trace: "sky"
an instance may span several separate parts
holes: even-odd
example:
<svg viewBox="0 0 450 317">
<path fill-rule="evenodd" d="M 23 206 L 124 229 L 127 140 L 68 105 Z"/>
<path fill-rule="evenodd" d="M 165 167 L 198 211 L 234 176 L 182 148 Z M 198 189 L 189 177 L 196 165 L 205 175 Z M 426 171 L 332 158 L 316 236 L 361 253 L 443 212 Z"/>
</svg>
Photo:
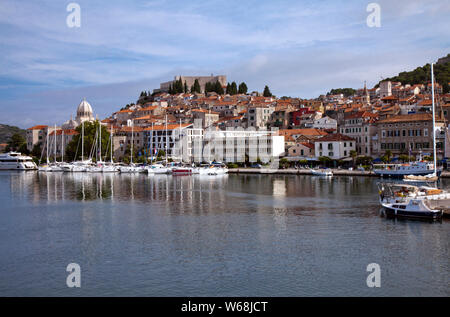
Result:
<svg viewBox="0 0 450 317">
<path fill-rule="evenodd" d="M 334 88 L 362 88 L 365 80 L 369 88 L 377 84 L 380 80 L 434 61 L 450 52 L 450 0 L 381 0 L 376 2 L 380 8 L 380 27 L 369 27 L 366 21 L 371 12 L 366 11 L 370 1 L 229 0 L 225 1 L 169 0 L 140 1 L 134 0 L 77 0 L 73 1 L 51 0 L 28 1 L 0 0 L 0 123 L 27 128 L 37 124 L 59 125 L 76 115 L 76 108 L 84 97 L 91 104 L 95 113 L 102 119 L 137 99 L 142 90 L 150 91 L 177 75 L 227 75 L 228 81 L 245 82 L 251 91 L 262 91 L 266 84 L 276 96 L 314 98 Z M 66 20 L 69 14 L 67 7 L 72 1 L 80 6 L 80 27 L 68 27 Z"/>
</svg>

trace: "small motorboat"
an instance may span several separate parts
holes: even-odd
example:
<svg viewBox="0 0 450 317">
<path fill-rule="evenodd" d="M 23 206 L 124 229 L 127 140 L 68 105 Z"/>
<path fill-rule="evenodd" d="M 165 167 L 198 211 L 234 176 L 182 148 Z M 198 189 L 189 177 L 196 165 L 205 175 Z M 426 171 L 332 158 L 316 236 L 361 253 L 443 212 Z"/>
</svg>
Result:
<svg viewBox="0 0 450 317">
<path fill-rule="evenodd" d="M 189 167 L 184 167 L 180 166 L 182 167 L 176 167 L 172 168 L 172 174 L 175 175 L 192 175 L 193 173 L 193 168 Z"/>
<path fill-rule="evenodd" d="M 405 181 L 412 182 L 434 182 L 438 180 L 439 178 L 436 174 L 432 173 L 433 174 L 421 175 L 408 175 L 404 176 L 403 180 Z"/>
<path fill-rule="evenodd" d="M 312 169 L 310 169 L 310 170 L 312 174 L 312 175 L 319 176 L 333 176 L 333 174 L 331 170 L 321 169 L 316 170 Z"/>
<path fill-rule="evenodd" d="M 443 216 L 444 210 L 450 209 L 450 193 L 446 191 L 437 188 L 425 186 L 417 186 L 406 184 L 400 184 L 378 183 L 379 191 L 380 203 L 385 210 L 387 216 L 414 218 L 439 219 Z"/>
</svg>

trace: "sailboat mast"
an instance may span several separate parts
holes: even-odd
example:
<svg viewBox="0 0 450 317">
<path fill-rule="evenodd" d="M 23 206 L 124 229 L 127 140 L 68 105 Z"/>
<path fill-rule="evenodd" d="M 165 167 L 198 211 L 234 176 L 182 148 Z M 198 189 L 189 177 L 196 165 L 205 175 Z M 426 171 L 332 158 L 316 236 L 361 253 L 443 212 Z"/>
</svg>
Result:
<svg viewBox="0 0 450 317">
<path fill-rule="evenodd" d="M 64 162 L 64 130 L 62 130 L 61 145 L 61 152 L 62 160 L 60 161 Z"/>
<path fill-rule="evenodd" d="M 152 124 L 152 130 L 150 142 L 151 146 L 151 164 L 153 164 L 153 157 L 154 153 L 152 152 L 154 152 L 153 145 L 153 133 L 154 135 L 153 126 L 153 121 Z"/>
<path fill-rule="evenodd" d="M 110 141 L 110 147 L 111 147 L 110 151 L 111 161 L 111 165 L 113 162 L 113 146 L 112 142 L 113 140 L 112 136 L 113 132 L 112 125 L 111 126 Z"/>
<path fill-rule="evenodd" d="M 101 124 L 99 121 L 99 145 L 100 157 L 100 161 L 102 161 L 102 157 L 101 144 Z"/>
<path fill-rule="evenodd" d="M 435 121 L 435 105 L 434 86 L 434 80 L 433 63 L 431 63 L 431 70 L 432 90 L 432 112 L 433 132 L 433 146 L 434 166 L 434 172 L 436 176 L 437 170 L 437 164 L 436 145 L 436 140 Z"/>
<path fill-rule="evenodd" d="M 131 165 L 133 162 L 133 150 L 134 136 L 134 132 L 133 119 L 131 122 L 132 130 L 131 145 Z"/>
<path fill-rule="evenodd" d="M 46 159 L 48 165 L 49 163 L 49 128 L 47 127 L 46 145 Z"/>
<path fill-rule="evenodd" d="M 84 122 L 82 122 L 82 141 L 81 139 L 82 143 L 81 141 L 82 145 L 82 149 L 81 160 L 84 161 Z"/>
<path fill-rule="evenodd" d="M 180 163 L 182 163 L 182 141 L 181 134 L 182 128 L 181 119 L 180 117 L 179 131 L 180 129 L 179 134 L 179 149 Z"/>
<path fill-rule="evenodd" d="M 56 125 L 55 123 L 54 130 L 54 163 L 58 162 L 57 161 L 57 155 L 56 140 Z"/>
<path fill-rule="evenodd" d="M 165 152 L 166 156 L 166 167 L 168 163 L 168 158 L 167 154 L 168 156 L 167 150 L 168 152 L 168 136 L 167 121 L 167 113 L 166 115 L 165 122 L 166 124 L 165 131 L 166 129 L 165 133 L 166 139 L 166 143 L 165 147 L 166 151 L 165 150 L 166 154 Z"/>
</svg>

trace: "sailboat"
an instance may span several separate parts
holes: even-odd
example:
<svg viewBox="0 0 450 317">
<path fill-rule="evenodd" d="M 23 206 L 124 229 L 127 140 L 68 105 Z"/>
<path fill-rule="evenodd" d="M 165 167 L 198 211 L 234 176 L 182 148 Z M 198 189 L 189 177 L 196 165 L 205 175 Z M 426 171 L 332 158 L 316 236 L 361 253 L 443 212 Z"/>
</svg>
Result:
<svg viewBox="0 0 450 317">
<path fill-rule="evenodd" d="M 95 151 L 96 155 L 96 164 L 89 167 L 88 170 L 90 172 L 97 173 L 101 173 L 103 169 L 103 165 L 104 163 L 101 158 L 101 127 L 100 125 L 98 131 L 97 129 L 96 138 L 96 142 L 94 142 L 93 149 Z M 100 153 L 100 160 L 97 160 L 98 156 L 98 153 Z M 97 147 L 98 144 L 98 149 Z"/>
<path fill-rule="evenodd" d="M 46 142 L 45 141 L 46 156 L 46 164 L 42 165 L 41 164 L 38 168 L 38 171 L 43 172 L 48 172 L 52 169 L 49 163 L 48 148 L 49 135 L 49 131 L 47 127 Z"/>
<path fill-rule="evenodd" d="M 81 146 L 82 150 L 81 157 L 81 161 L 77 161 L 72 163 L 66 170 L 66 171 L 77 172 L 85 172 L 89 169 L 88 168 L 92 162 L 91 159 L 85 160 L 84 159 L 84 122 L 82 122 L 82 127 Z"/>
<path fill-rule="evenodd" d="M 107 173 L 118 172 L 118 170 L 113 161 L 113 137 L 112 139 L 113 133 L 113 129 L 111 125 L 110 140 L 110 163 L 108 164 L 104 164 L 102 167 L 102 171 L 103 173 Z"/>
<path fill-rule="evenodd" d="M 437 172 L 437 163 L 436 142 L 435 119 L 435 112 L 434 81 L 433 64 L 431 64 L 431 70 L 432 92 L 432 120 L 433 126 L 432 124 L 433 138 L 433 156 L 434 160 L 433 165 L 433 173 L 428 174 L 424 175 L 405 175 L 404 178 L 405 181 L 420 182 L 433 182 L 438 180 L 441 171 Z"/>
<path fill-rule="evenodd" d="M 435 187 L 423 186 L 417 186 L 401 184 L 378 183 L 379 191 L 380 203 L 385 210 L 388 216 L 437 219 L 442 217 L 444 210 L 450 210 L 450 193 Z M 431 177 L 437 177 L 437 169 L 436 146 L 435 138 L 434 93 L 434 83 L 433 64 L 431 64 L 432 95 L 433 117 L 433 139 L 434 161 L 434 172 Z M 412 175 L 408 180 L 413 179 Z"/>
<path fill-rule="evenodd" d="M 57 161 L 57 145 L 56 141 L 57 135 L 57 128 L 55 124 L 54 129 L 54 163 L 50 165 L 51 167 L 51 171 L 54 172 L 63 172 L 63 170 L 61 166 Z"/>
<path fill-rule="evenodd" d="M 132 131 L 131 142 L 131 149 L 130 164 L 126 166 L 120 166 L 119 169 L 121 173 L 137 173 L 144 172 L 146 171 L 142 168 L 138 166 L 137 166 L 133 163 L 133 159 L 134 131 L 134 125 L 132 120 L 131 122 Z"/>
</svg>

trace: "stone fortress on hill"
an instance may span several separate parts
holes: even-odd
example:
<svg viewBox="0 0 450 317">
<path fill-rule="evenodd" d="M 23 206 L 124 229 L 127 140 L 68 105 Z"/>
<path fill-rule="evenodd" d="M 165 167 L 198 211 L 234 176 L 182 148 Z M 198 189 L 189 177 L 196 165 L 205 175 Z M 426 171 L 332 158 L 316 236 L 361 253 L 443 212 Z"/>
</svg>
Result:
<svg viewBox="0 0 450 317">
<path fill-rule="evenodd" d="M 201 92 L 204 93 L 205 89 L 205 85 L 209 82 L 210 83 L 216 83 L 217 80 L 225 89 L 227 85 L 227 75 L 220 75 L 214 76 L 212 73 L 211 76 L 175 76 L 173 81 L 171 81 L 160 83 L 160 89 L 154 89 L 154 93 L 163 92 L 168 92 L 170 87 L 173 83 L 177 81 L 181 78 L 182 84 L 186 83 L 187 87 L 191 87 L 194 83 L 197 78 L 201 88 Z"/>
</svg>

